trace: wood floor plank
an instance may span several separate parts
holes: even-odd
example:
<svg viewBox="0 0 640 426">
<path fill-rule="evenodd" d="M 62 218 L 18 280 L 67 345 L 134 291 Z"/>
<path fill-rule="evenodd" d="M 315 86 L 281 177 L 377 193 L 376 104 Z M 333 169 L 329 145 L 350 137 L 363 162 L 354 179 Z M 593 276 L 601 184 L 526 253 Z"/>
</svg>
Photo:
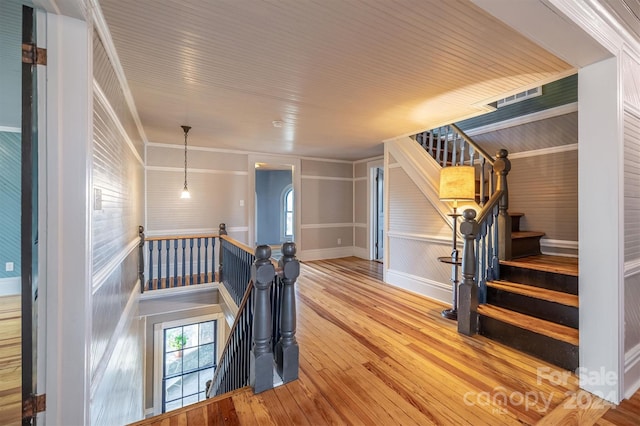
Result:
<svg viewBox="0 0 640 426">
<path fill-rule="evenodd" d="M 21 333 L 21 295 L 0 297 L 0 425 L 21 425 L 22 404 Z"/>
<path fill-rule="evenodd" d="M 640 418 L 640 406 L 634 399 L 604 413 L 600 410 L 562 411 L 567 398 L 578 393 L 578 378 L 572 373 L 481 336 L 468 337 L 458 334 L 455 322 L 441 318 L 440 312 L 446 305 L 380 282 L 381 268 L 372 262 L 349 258 L 304 263 L 295 289 L 298 313 L 297 338 L 300 349 L 299 379 L 273 390 L 254 396 L 249 389 L 234 394 L 232 399 L 238 424 L 381 425 L 532 425 L 546 420 L 546 424 L 637 424 L 628 421 Z M 550 376 L 563 376 L 563 381 L 551 381 Z"/>
</svg>

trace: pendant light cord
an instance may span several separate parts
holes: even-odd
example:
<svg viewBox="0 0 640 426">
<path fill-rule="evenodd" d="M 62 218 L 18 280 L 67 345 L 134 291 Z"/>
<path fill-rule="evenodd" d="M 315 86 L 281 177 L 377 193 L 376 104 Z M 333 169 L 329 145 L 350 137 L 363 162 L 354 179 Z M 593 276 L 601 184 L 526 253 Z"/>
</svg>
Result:
<svg viewBox="0 0 640 426">
<path fill-rule="evenodd" d="M 192 127 L 184 125 L 180 127 L 182 127 L 184 131 L 184 139 L 185 137 L 184 144 L 184 189 L 187 190 L 187 137 L 188 133 L 191 128 Z"/>
</svg>

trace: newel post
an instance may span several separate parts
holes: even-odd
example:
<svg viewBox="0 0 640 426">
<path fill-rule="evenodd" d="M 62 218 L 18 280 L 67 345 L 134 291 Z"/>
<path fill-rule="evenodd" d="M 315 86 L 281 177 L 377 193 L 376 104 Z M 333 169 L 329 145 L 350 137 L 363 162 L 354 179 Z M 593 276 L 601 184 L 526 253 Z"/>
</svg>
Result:
<svg viewBox="0 0 640 426">
<path fill-rule="evenodd" d="M 139 225 L 139 239 L 140 237 L 138 248 L 138 277 L 140 281 L 141 293 L 144 293 L 145 284 L 144 279 L 144 246 L 145 242 L 144 227 Z"/>
<path fill-rule="evenodd" d="M 223 281 L 223 246 L 222 239 L 220 239 L 219 255 L 218 278 L 217 282 L 222 283 Z M 219 226 L 219 231 L 218 235 L 220 236 L 224 235 L 228 235 L 226 228 L 226 224 L 224 223 L 220 223 Z"/>
<path fill-rule="evenodd" d="M 476 212 L 472 209 L 468 209 L 463 212 L 464 221 L 460 224 L 460 232 L 462 233 L 464 241 L 462 259 L 462 280 L 458 288 L 458 332 L 470 336 L 477 332 L 477 326 L 478 290 L 475 278 L 476 272 L 475 239 L 479 230 L 479 226 L 476 220 Z"/>
<path fill-rule="evenodd" d="M 498 225 L 498 256 L 500 260 L 511 260 L 512 257 L 511 218 L 508 213 L 509 202 L 507 176 L 511 168 L 511 164 L 508 158 L 508 150 L 502 149 L 497 152 L 493 168 L 497 175 L 497 186 L 496 190 L 502 190 L 505 192 L 499 202 Z"/>
<path fill-rule="evenodd" d="M 272 336 L 272 320 L 270 291 L 275 275 L 275 269 L 270 260 L 271 254 L 271 248 L 266 245 L 256 247 L 255 254 L 256 260 L 252 266 L 251 275 L 254 285 L 254 309 L 253 332 L 253 344 L 250 356 L 250 376 L 249 381 L 256 394 L 273 388 L 273 356 L 271 340 Z"/>
<path fill-rule="evenodd" d="M 299 348 L 295 337 L 296 331 L 296 315 L 295 284 L 300 272 L 300 265 L 298 260 L 295 256 L 297 250 L 294 242 L 285 242 L 282 247 L 282 253 L 283 255 L 279 261 L 279 268 L 282 273 L 282 280 L 283 284 L 280 320 L 280 332 L 281 338 L 277 343 L 275 349 L 276 369 L 285 384 L 298 378 L 299 364 Z"/>
</svg>

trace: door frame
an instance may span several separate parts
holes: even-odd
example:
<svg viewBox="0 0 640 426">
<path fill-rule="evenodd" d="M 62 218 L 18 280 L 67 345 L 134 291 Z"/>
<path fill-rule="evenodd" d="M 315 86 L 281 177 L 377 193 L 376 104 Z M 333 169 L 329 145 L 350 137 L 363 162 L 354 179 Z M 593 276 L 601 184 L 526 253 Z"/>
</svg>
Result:
<svg viewBox="0 0 640 426">
<path fill-rule="evenodd" d="M 292 180 L 294 199 L 294 242 L 296 243 L 298 256 L 301 250 L 301 228 L 300 223 L 301 213 L 301 178 L 300 173 L 301 159 L 289 156 L 257 154 L 248 154 L 248 191 L 247 195 L 248 223 L 248 238 L 247 245 L 252 247 L 255 245 L 256 233 L 256 199 L 255 174 L 256 164 L 261 163 L 285 165 L 292 165 Z"/>
<path fill-rule="evenodd" d="M 367 162 L 367 222 L 368 233 L 367 238 L 367 244 L 369 256 L 369 260 L 375 260 L 375 243 L 377 230 L 375 226 L 376 222 L 377 211 L 376 196 L 377 192 L 376 177 L 376 170 L 379 168 L 384 170 L 384 160 L 382 159 Z M 386 204 L 383 206 L 385 218 L 387 217 Z M 386 256 L 384 255 L 385 251 L 383 249 L 382 261 L 385 262 Z M 383 200 L 386 200 L 386 191 L 383 191 Z M 386 227 L 383 223 L 383 228 L 385 235 L 387 231 Z"/>
</svg>

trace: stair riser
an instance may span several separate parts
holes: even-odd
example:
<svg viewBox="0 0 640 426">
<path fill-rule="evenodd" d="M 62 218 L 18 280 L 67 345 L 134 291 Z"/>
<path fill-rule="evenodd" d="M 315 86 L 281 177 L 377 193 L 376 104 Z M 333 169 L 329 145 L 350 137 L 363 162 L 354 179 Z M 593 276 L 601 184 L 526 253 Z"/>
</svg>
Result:
<svg viewBox="0 0 640 426">
<path fill-rule="evenodd" d="M 523 257 L 537 255 L 541 254 L 540 245 L 540 237 L 532 237 L 528 238 L 520 238 L 512 240 L 512 255 L 513 259 Z"/>
<path fill-rule="evenodd" d="M 579 364 L 579 354 L 578 347 L 549 337 L 538 334 L 530 330 L 527 330 L 487 317 L 480 315 L 480 326 L 481 334 L 491 339 L 529 354 L 562 368 L 572 371 L 576 370 Z"/>
<path fill-rule="evenodd" d="M 487 303 L 538 318 L 557 323 L 578 329 L 579 319 L 579 312 L 578 308 L 564 305 L 499 289 L 487 287 Z"/>
<path fill-rule="evenodd" d="M 569 275 L 558 274 L 550 272 L 540 271 L 522 268 L 506 265 L 500 265 L 500 279 L 504 280 L 548 289 L 578 295 L 578 277 Z"/>
</svg>

